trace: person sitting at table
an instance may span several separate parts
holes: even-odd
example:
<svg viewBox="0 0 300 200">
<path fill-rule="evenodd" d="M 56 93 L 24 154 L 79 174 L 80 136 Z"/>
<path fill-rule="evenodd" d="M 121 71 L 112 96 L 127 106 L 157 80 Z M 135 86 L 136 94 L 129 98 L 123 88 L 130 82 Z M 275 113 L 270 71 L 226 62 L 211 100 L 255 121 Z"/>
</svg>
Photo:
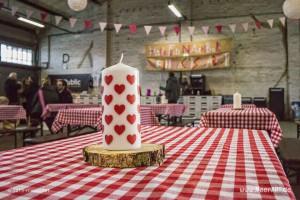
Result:
<svg viewBox="0 0 300 200">
<path fill-rule="evenodd" d="M 58 81 L 57 79 L 56 87 L 59 99 L 59 102 L 62 103 L 73 103 L 73 98 L 71 92 L 68 88 L 67 86 L 67 82 L 65 80 L 61 79 L 59 79 Z"/>
<path fill-rule="evenodd" d="M 168 103 L 171 104 L 176 104 L 179 98 L 180 94 L 180 85 L 178 80 L 175 76 L 174 72 L 170 72 L 169 75 L 169 77 L 166 83 L 166 87 L 160 87 L 160 89 L 165 91 L 165 95 L 168 100 Z"/>
<path fill-rule="evenodd" d="M 19 103 L 19 98 L 18 91 L 20 90 L 21 86 L 17 81 L 17 73 L 13 72 L 11 73 L 10 73 L 7 79 L 4 84 L 4 88 L 5 94 L 9 101 L 9 104 L 12 105 L 18 105 Z"/>
<path fill-rule="evenodd" d="M 33 101 L 32 108 L 31 117 L 35 119 L 41 119 L 41 116 L 45 110 L 47 104 L 52 104 L 59 103 L 59 97 L 54 87 L 50 85 L 48 78 L 46 78 L 42 80 L 42 86 L 38 91 L 35 96 Z M 56 115 L 56 113 L 51 113 L 51 115 L 46 117 L 44 120 L 50 131 L 51 129 L 51 127 Z"/>
</svg>

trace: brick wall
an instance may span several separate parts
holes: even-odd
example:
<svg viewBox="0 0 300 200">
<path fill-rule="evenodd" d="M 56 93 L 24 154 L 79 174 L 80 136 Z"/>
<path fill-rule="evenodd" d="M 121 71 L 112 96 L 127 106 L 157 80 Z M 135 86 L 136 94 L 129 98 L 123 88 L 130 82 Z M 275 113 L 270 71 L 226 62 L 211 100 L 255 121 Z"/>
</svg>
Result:
<svg viewBox="0 0 300 200">
<path fill-rule="evenodd" d="M 281 32 L 279 28 L 258 30 L 253 32 L 251 26 L 248 33 L 241 33 L 242 29 L 238 26 L 236 34 L 232 34 L 228 28 L 224 28 L 224 35 L 233 38 L 234 43 L 231 67 L 227 69 L 209 70 L 198 72 L 207 75 L 207 87 L 216 94 L 231 94 L 236 91 L 240 91 L 245 96 L 268 96 L 268 88 L 273 87 L 285 70 L 285 58 Z M 277 18 L 282 16 L 281 11 L 282 0 L 212 0 L 204 0 L 182 1 L 177 0 L 180 9 L 188 18 L 199 19 L 192 22 L 196 27 L 194 41 L 201 40 L 206 38 L 200 31 L 201 25 L 208 25 L 213 26 L 218 23 L 225 24 L 247 22 L 251 22 L 250 13 L 256 14 L 259 19 L 264 20 L 271 18 Z M 124 62 L 140 69 L 143 88 L 158 88 L 159 84 L 164 84 L 168 74 L 161 72 L 145 72 L 144 44 L 155 42 L 178 42 L 179 38 L 171 30 L 173 25 L 169 24 L 166 38 L 162 38 L 157 27 L 153 28 L 150 35 L 146 36 L 143 28 L 139 28 L 137 34 L 130 34 L 127 29 L 122 29 L 119 34 L 112 33 L 112 63 L 117 63 L 122 52 L 125 54 Z M 51 38 L 51 56 L 49 72 L 64 73 L 80 72 L 76 67 L 80 61 L 91 40 L 94 40 L 93 57 L 93 66 L 103 67 L 105 63 L 106 49 L 106 35 L 97 31 L 91 34 L 71 35 L 56 36 Z M 127 24 L 133 23 L 140 24 L 170 22 L 176 23 L 176 19 L 167 7 L 167 0 L 151 0 L 147 1 L 133 0 L 112 0 L 113 22 Z M 295 100 L 300 98 L 299 82 L 300 66 L 299 46 L 300 46 L 299 26 L 298 22 L 288 20 L 289 60 L 289 79 L 290 99 Z M 90 10 L 89 17 L 93 15 L 96 21 L 105 20 L 106 6 Z M 63 52 L 68 52 L 71 58 L 68 71 L 62 69 L 62 56 Z M 185 22 L 182 26 L 181 41 L 191 41 L 186 28 L 191 22 Z M 42 50 L 42 61 L 47 61 L 47 40 L 43 40 Z M 92 72 L 91 64 L 87 61 L 81 66 L 83 71 Z M 279 83 L 279 87 L 286 87 L 286 76 Z M 212 34 L 208 37 L 220 37 L 220 34 Z M 78 30 L 83 27 L 76 27 Z M 51 34 L 55 33 L 50 29 Z"/>
</svg>

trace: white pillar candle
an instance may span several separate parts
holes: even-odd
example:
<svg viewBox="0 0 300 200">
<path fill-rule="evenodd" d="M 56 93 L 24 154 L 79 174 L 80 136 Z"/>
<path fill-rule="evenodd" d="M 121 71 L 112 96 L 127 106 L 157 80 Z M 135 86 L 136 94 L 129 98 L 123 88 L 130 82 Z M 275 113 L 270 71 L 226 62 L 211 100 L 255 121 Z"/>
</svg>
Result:
<svg viewBox="0 0 300 200">
<path fill-rule="evenodd" d="M 139 71 L 132 67 L 119 63 L 118 64 L 110 67 L 103 70 L 102 75 L 102 79 L 103 93 L 102 98 L 103 112 L 102 116 L 103 132 L 103 147 L 108 150 L 129 150 L 141 148 L 140 119 L 140 105 L 139 82 Z"/>
<path fill-rule="evenodd" d="M 241 109 L 242 107 L 242 98 L 240 93 L 236 92 L 235 94 L 234 92 L 233 99 L 233 109 Z"/>
</svg>

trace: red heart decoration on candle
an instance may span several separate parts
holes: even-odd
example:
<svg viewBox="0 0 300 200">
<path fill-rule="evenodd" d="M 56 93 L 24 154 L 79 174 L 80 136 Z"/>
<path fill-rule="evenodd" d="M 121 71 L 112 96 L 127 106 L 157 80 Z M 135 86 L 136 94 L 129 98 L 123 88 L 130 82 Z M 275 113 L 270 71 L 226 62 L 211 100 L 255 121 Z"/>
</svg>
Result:
<svg viewBox="0 0 300 200">
<path fill-rule="evenodd" d="M 108 86 L 112 81 L 113 79 L 113 76 L 111 75 L 106 75 L 105 77 L 105 81 Z"/>
<path fill-rule="evenodd" d="M 105 135 L 105 139 L 107 145 L 108 143 L 108 145 L 112 143 L 111 142 L 113 141 L 113 136 L 111 135 Z"/>
<path fill-rule="evenodd" d="M 105 95 L 105 101 L 108 106 L 112 101 L 113 99 L 113 96 L 111 95 Z"/>
<path fill-rule="evenodd" d="M 114 129 L 117 134 L 120 135 L 125 131 L 125 125 L 115 125 Z"/>
<path fill-rule="evenodd" d="M 138 131 L 141 132 L 141 125 L 139 123 L 137 126 Z"/>
<path fill-rule="evenodd" d="M 114 108 L 115 112 L 119 114 L 120 115 L 124 112 L 125 108 L 125 105 L 115 105 Z"/>
<path fill-rule="evenodd" d="M 129 135 L 128 134 L 127 139 L 130 144 L 134 144 L 136 140 L 136 135 L 135 134 L 133 135 Z"/>
<path fill-rule="evenodd" d="M 105 115 L 105 120 L 107 125 L 108 125 L 112 122 L 113 118 L 113 116 L 111 115 Z"/>
<path fill-rule="evenodd" d="M 115 90 L 119 95 L 123 93 L 125 89 L 125 85 L 121 84 L 116 84 L 114 87 Z"/>
<path fill-rule="evenodd" d="M 135 95 L 127 95 L 127 101 L 131 104 L 133 104 L 135 101 Z"/>
<path fill-rule="evenodd" d="M 133 124 L 136 120 L 136 115 L 134 114 L 130 115 L 127 115 L 127 121 L 131 124 Z"/>
<path fill-rule="evenodd" d="M 127 75 L 127 81 L 132 85 L 135 81 L 135 76 L 133 75 Z"/>
</svg>

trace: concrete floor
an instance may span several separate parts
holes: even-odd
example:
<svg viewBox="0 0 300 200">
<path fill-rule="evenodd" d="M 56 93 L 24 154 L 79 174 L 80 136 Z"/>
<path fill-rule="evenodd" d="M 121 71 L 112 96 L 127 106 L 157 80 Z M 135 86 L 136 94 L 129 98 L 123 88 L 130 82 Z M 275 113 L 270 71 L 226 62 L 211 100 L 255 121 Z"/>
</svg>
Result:
<svg viewBox="0 0 300 200">
<path fill-rule="evenodd" d="M 291 122 L 289 122 L 283 121 L 285 122 L 280 122 L 281 127 L 283 131 L 283 137 L 290 138 L 296 138 L 297 136 L 296 128 L 297 128 L 295 123 Z M 4 151 L 6 150 L 13 149 L 14 147 L 14 136 L 0 136 L 0 151 Z M 300 185 L 296 185 L 294 180 L 290 180 L 290 182 L 293 188 L 295 194 L 297 198 L 298 199 L 300 200 Z M 19 135 L 18 140 L 18 146 L 20 147 L 22 144 L 22 139 L 21 135 Z M 43 131 L 47 133 L 48 132 L 49 134 L 49 131 Z"/>
</svg>

